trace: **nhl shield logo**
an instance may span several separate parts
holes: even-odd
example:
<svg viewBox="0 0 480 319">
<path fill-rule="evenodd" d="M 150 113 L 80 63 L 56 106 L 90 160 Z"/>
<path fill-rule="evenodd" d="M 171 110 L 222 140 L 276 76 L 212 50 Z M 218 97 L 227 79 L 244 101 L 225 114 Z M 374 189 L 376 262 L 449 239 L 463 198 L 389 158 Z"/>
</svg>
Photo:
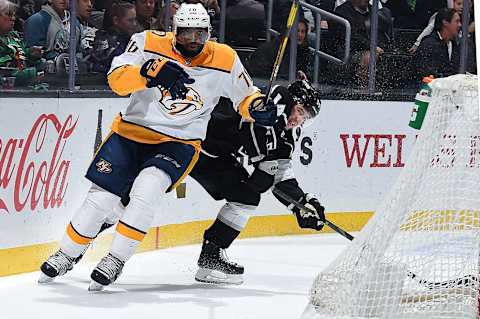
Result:
<svg viewBox="0 0 480 319">
<path fill-rule="evenodd" d="M 101 173 L 105 173 L 108 174 L 112 172 L 111 163 L 110 163 L 102 158 L 96 163 L 97 171 Z"/>
</svg>

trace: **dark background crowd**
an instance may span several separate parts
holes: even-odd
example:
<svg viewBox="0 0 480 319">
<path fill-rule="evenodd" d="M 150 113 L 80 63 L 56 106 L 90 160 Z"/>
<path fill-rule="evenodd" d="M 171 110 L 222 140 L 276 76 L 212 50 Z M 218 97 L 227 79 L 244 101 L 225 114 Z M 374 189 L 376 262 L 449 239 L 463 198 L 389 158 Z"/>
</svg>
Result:
<svg viewBox="0 0 480 319">
<path fill-rule="evenodd" d="M 442 77 L 458 73 L 460 65 L 460 40 L 467 36 L 467 52 L 466 71 L 476 73 L 473 0 L 380 0 L 379 4 L 377 45 L 375 52 L 377 68 L 376 75 L 377 87 L 382 89 L 397 88 L 415 88 L 424 76 Z M 65 79 L 69 71 L 70 15 L 67 0 L 0 0 L 0 76 L 2 89 L 32 89 L 41 90 L 63 88 L 66 84 Z M 165 21 L 165 5 L 162 0 L 76 0 L 76 70 L 80 84 L 94 88 L 105 87 L 105 75 L 113 58 L 123 52 L 132 34 L 148 29 L 170 31 L 171 21 Z M 268 78 L 272 69 L 291 4 L 291 0 L 273 0 L 272 30 L 268 35 L 266 26 L 268 7 L 268 0 L 227 0 L 226 9 L 225 42 L 236 49 L 246 68 L 256 78 Z M 370 24 L 372 7 L 368 0 L 307 0 L 305 2 L 348 20 L 351 26 L 350 52 L 348 61 L 340 64 L 321 58 L 318 71 L 320 84 L 362 89 L 368 85 L 368 67 L 372 56 L 370 52 Z M 303 7 L 298 16 L 296 60 L 297 76 L 312 79 L 314 71 L 314 46 L 316 34 L 315 26 L 319 26 L 321 38 L 320 50 L 333 56 L 342 57 L 344 53 L 345 26 L 330 19 L 316 19 L 316 15 Z M 172 0 L 168 11 L 173 15 L 181 2 L 202 3 L 211 15 L 214 39 L 219 34 L 220 22 L 220 6 L 218 0 Z M 279 71 L 279 78 L 288 78 L 290 51 L 289 45 Z M 468 4 L 470 16 L 466 35 L 461 33 L 461 24 L 464 4 Z"/>
</svg>

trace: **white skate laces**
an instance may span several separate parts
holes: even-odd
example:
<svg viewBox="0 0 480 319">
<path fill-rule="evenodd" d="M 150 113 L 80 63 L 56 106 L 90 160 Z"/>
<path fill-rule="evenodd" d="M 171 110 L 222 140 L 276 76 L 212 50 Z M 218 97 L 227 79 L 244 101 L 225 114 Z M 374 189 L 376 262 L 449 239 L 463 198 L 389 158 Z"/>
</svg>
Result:
<svg viewBox="0 0 480 319">
<path fill-rule="evenodd" d="M 53 281 L 55 277 L 64 275 L 69 270 L 73 269 L 73 266 L 75 258 L 71 257 L 66 254 L 61 250 L 59 250 L 47 259 L 48 260 L 42 264 L 41 269 L 42 273 L 38 281 L 40 283 L 47 283 Z"/>
<path fill-rule="evenodd" d="M 89 287 L 89 291 L 101 291 L 106 286 L 114 282 L 118 277 L 121 273 L 125 262 L 109 253 L 106 257 L 103 257 L 92 273 L 91 276 L 92 281 Z"/>
</svg>

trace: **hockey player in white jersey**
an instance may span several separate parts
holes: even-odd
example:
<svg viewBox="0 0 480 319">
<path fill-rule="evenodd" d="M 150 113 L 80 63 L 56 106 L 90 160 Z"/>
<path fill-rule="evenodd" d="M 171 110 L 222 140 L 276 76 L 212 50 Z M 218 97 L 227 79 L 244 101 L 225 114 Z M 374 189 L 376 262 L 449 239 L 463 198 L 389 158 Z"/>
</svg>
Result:
<svg viewBox="0 0 480 319">
<path fill-rule="evenodd" d="M 127 109 L 113 121 L 110 134 L 104 142 L 89 167 L 86 176 L 93 183 L 83 204 L 73 217 L 60 244 L 60 249 L 42 264 L 40 282 L 48 282 L 72 269 L 75 260 L 95 237 L 121 198 L 128 193 L 130 200 L 117 225 L 115 235 L 108 254 L 99 263 L 92 272 L 89 290 L 99 290 L 115 281 L 120 274 L 126 261 L 131 257 L 151 226 L 155 210 L 159 208 L 164 194 L 174 189 L 190 172 L 198 159 L 201 141 L 205 138 L 210 114 L 222 95 L 233 101 L 233 108 L 246 120 L 268 125 L 275 111 L 272 105 L 262 105 L 263 97 L 253 84 L 234 50 L 225 45 L 209 41 L 210 31 L 209 15 L 201 4 L 182 4 L 173 19 L 173 32 L 147 31 L 133 35 L 124 53 L 113 60 L 108 76 L 108 82 L 113 91 L 120 95 L 131 95 Z"/>
</svg>

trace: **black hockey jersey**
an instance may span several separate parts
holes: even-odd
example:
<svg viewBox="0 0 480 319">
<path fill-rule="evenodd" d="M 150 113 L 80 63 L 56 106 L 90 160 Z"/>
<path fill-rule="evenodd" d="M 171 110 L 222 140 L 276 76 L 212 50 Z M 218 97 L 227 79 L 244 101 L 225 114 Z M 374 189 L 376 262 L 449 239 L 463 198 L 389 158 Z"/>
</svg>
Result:
<svg viewBox="0 0 480 319">
<path fill-rule="evenodd" d="M 206 155 L 216 157 L 230 154 L 239 155 L 244 152 L 248 157 L 251 163 L 256 163 L 262 160 L 276 160 L 281 159 L 290 160 L 293 152 L 295 143 L 300 133 L 300 128 L 293 130 L 286 130 L 287 117 L 285 113 L 280 116 L 273 127 L 268 128 L 251 123 L 241 123 L 241 117 L 232 109 L 230 100 L 222 98 L 212 113 L 208 126 L 206 139 L 202 143 L 202 149 Z M 278 108 L 288 111 L 292 107 L 294 102 L 286 88 L 281 86 L 278 86 L 273 89 L 272 98 Z"/>
</svg>

